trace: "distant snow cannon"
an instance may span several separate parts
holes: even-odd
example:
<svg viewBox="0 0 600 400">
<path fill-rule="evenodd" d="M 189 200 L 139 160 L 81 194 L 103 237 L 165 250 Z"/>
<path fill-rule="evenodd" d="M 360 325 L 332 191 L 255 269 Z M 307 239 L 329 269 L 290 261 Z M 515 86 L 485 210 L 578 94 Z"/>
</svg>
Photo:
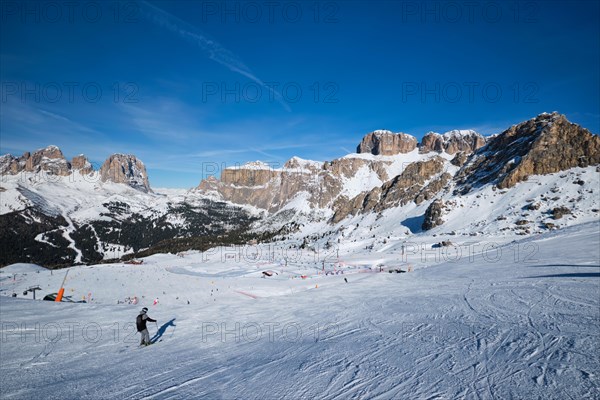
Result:
<svg viewBox="0 0 600 400">
<path fill-rule="evenodd" d="M 64 285 L 66 281 L 68 274 L 69 270 L 67 270 L 67 271 L 64 278 L 60 288 L 56 297 L 55 302 L 61 302 L 64 294 Z"/>
</svg>

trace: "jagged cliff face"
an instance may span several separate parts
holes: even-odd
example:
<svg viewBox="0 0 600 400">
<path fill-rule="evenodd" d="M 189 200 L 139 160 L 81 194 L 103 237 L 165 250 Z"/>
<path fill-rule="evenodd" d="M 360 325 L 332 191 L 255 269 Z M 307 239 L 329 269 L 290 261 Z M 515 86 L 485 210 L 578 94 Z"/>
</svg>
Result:
<svg viewBox="0 0 600 400">
<path fill-rule="evenodd" d="M 442 151 L 452 155 L 460 152 L 471 153 L 485 145 L 486 141 L 483 136 L 472 130 L 454 130 L 445 133 L 442 135 L 434 132 L 430 132 L 424 136 L 420 145 L 420 151 L 424 153 L 433 151 L 441 153 Z"/>
<path fill-rule="evenodd" d="M 430 198 L 438 189 L 433 189 L 445 184 L 452 175 L 446 174 L 442 181 L 424 183 L 435 175 L 439 175 L 450 166 L 449 161 L 436 155 L 419 156 L 415 150 L 408 160 L 420 157 L 422 161 L 413 162 L 409 161 L 403 162 L 401 157 L 396 159 L 372 157 L 368 158 L 354 157 L 346 157 L 329 162 L 298 165 L 297 159 L 292 159 L 281 169 L 258 168 L 255 163 L 239 168 L 223 170 L 220 181 L 214 178 L 202 181 L 198 188 L 204 191 L 217 193 L 224 199 L 236 203 L 253 205 L 276 213 L 297 196 L 303 196 L 310 208 L 330 209 L 335 213 L 334 220 L 338 221 L 349 215 L 374 210 L 380 210 L 416 199 L 419 203 Z"/>
<path fill-rule="evenodd" d="M 70 174 L 75 170 L 82 174 L 90 174 L 93 170 L 92 166 L 84 155 L 80 155 L 73 158 L 71 162 L 68 162 L 59 148 L 55 146 L 49 146 L 43 149 L 40 149 L 32 153 L 26 152 L 20 157 L 15 157 L 9 154 L 0 157 L 0 175 L 15 175 L 21 172 L 44 173 L 49 175 L 66 176 Z"/>
<path fill-rule="evenodd" d="M 389 142 L 381 139 L 388 134 L 366 135 L 359 146 L 361 152 L 323 163 L 292 158 L 282 168 L 274 169 L 260 162 L 223 170 L 220 180 L 212 178 L 202 181 L 198 191 L 170 198 L 149 193 L 134 193 L 126 184 L 144 192 L 151 192 L 145 165 L 133 155 L 116 154 L 108 158 L 98 172 L 82 154 L 67 162 L 59 148 L 53 146 L 17 157 L 7 155 L 0 157 L 0 171 L 3 176 L 0 207 L 3 226 L 11 228 L 0 241 L 4 246 L 0 263 L 14 262 L 27 253 L 38 261 L 59 264 L 103 259 L 115 246 L 124 245 L 136 251 L 175 239 L 178 248 L 189 248 L 193 237 L 204 239 L 207 234 L 219 237 L 231 229 L 247 230 L 250 222 L 266 215 L 252 230 L 302 235 L 302 225 L 317 221 L 335 223 L 327 240 L 338 240 L 357 228 L 356 236 L 366 234 L 365 225 L 370 235 L 403 236 L 415 231 L 434 229 L 434 235 L 450 232 L 472 235 L 495 234 L 504 231 L 528 234 L 593 218 L 600 210 L 598 195 L 600 165 L 600 138 L 558 114 L 542 114 L 488 139 L 486 145 L 477 133 L 465 131 L 452 131 L 444 135 L 428 134 L 418 147 L 401 135 L 392 136 Z M 58 175 L 51 185 L 36 184 L 28 174 Z M 270 211 L 248 214 L 248 208 L 232 206 L 221 199 Z M 549 176 L 537 176 L 540 185 L 519 185 L 530 176 L 559 173 Z M 121 184 L 101 184 L 89 179 L 72 179 L 75 174 L 91 174 L 92 179 Z M 66 237 L 75 241 L 83 254 L 76 254 Z M 207 244 L 200 239 L 201 248 Z"/>
<path fill-rule="evenodd" d="M 437 197 L 449 199 L 454 196 L 465 195 L 475 189 L 490 185 L 500 190 L 511 188 L 533 175 L 546 175 L 579 167 L 583 168 L 600 164 L 600 136 L 592 134 L 589 130 L 568 121 L 565 116 L 557 113 L 543 113 L 534 118 L 511 127 L 500 134 L 490 139 L 486 145 L 479 149 L 464 161 L 458 160 L 455 165 L 463 165 L 453 179 L 453 189 L 440 192 Z M 425 214 L 423 229 L 427 230 L 443 224 L 443 216 L 452 210 L 448 201 L 439 200 L 431 203 Z M 529 221 L 523 218 L 523 224 L 527 225 Z M 554 188 L 552 193 L 557 193 L 560 189 Z M 457 157 L 465 158 L 460 152 Z M 584 184 L 583 180 L 574 183 Z M 559 195 L 551 199 L 560 199 Z"/>
<path fill-rule="evenodd" d="M 351 199 L 340 197 L 335 205 L 335 212 L 331 222 L 336 223 L 351 215 L 373 211 L 379 212 L 392 207 L 402 206 L 413 200 L 417 205 L 431 198 L 437 194 L 441 188 L 447 184 L 452 175 L 444 170 L 449 166 L 447 160 L 437 156 L 428 160 L 415 162 L 407 165 L 402 173 L 384 184 L 369 191 L 360 194 Z"/>
<path fill-rule="evenodd" d="M 212 178 L 200 182 L 199 190 L 216 193 L 225 200 L 240 204 L 249 204 L 273 212 L 279 211 L 298 196 L 303 195 L 310 208 L 323 208 L 332 210 L 336 221 L 346 216 L 375 209 L 379 210 L 402 203 L 409 198 L 421 202 L 427 200 L 450 179 L 451 174 L 434 183 L 423 193 L 423 179 L 430 179 L 432 174 L 439 174 L 451 164 L 444 158 L 437 157 L 435 161 L 428 162 L 435 152 L 451 154 L 457 153 L 453 164 L 464 163 L 468 154 L 486 142 L 482 136 L 473 131 L 452 131 L 444 135 L 440 135 L 439 146 L 425 143 L 418 148 L 417 139 L 410 135 L 381 130 L 365 135 L 357 148 L 357 156 L 349 156 L 322 163 L 292 158 L 280 169 L 273 169 L 259 162 L 250 163 L 240 168 L 230 168 L 222 171 L 220 180 Z M 394 191 L 406 189 L 409 193 L 399 194 Z M 414 179 L 415 186 L 408 190 L 409 183 Z M 434 165 L 436 172 L 426 171 Z M 402 179 L 398 182 L 398 176 L 402 171 Z M 392 186 L 385 187 L 386 182 Z"/>
<path fill-rule="evenodd" d="M 92 165 L 87 158 L 83 155 L 73 157 L 71 164 L 72 169 L 78 170 L 82 175 L 86 175 L 92 173 L 93 171 L 93 167 Z"/>
<path fill-rule="evenodd" d="M 345 187 L 344 182 L 354 178 L 361 170 L 380 182 L 388 179 L 388 174 L 385 167 L 392 162 L 355 158 L 342 158 L 330 162 L 320 163 L 293 158 L 286 163 L 282 169 L 273 169 L 263 164 L 251 163 L 242 167 L 222 170 L 221 181 L 214 178 L 203 180 L 198 187 L 200 190 L 216 192 L 226 200 L 241 204 L 248 204 L 274 212 L 278 211 L 299 195 L 303 195 L 311 208 L 329 208 Z"/>
<path fill-rule="evenodd" d="M 463 192 L 468 191 L 472 188 L 490 183 L 496 184 L 499 189 L 512 187 L 517 183 L 525 180 L 532 175 L 543 175 L 566 170 L 575 167 L 583 167 L 600 164 L 600 137 L 576 124 L 570 123 L 565 116 L 557 113 L 542 114 L 533 119 L 511 127 L 491 140 L 487 145 L 476 152 L 457 174 L 456 181 Z"/>
<path fill-rule="evenodd" d="M 26 151 L 21 157 L 17 158 L 9 154 L 5 155 L 0 158 L 0 173 L 13 175 L 23 171 L 36 173 L 40 172 L 44 172 L 50 175 L 65 176 L 71 174 L 71 165 L 64 157 L 59 148 L 55 146 L 49 146 L 46 148 L 40 149 L 32 153 Z"/>
<path fill-rule="evenodd" d="M 142 191 L 146 192 L 151 191 L 146 170 L 145 165 L 133 155 L 117 154 L 112 155 L 105 161 L 100 170 L 100 177 L 103 182 L 111 182 L 125 184 Z"/>
<path fill-rule="evenodd" d="M 417 147 L 417 139 L 410 135 L 403 133 L 392 133 L 391 131 L 383 130 L 379 130 L 368 134 L 363 138 L 357 149 L 357 153 L 370 153 L 374 155 L 392 155 L 409 153 Z"/>
<path fill-rule="evenodd" d="M 61 150 L 55 146 L 49 146 L 31 153 L 26 151 L 21 157 L 15 157 L 9 154 L 0 157 L 0 175 L 15 175 L 22 172 L 39 173 L 56 176 L 67 176 L 76 172 L 82 175 L 87 175 L 94 172 L 93 166 L 84 155 L 75 156 L 70 162 L 66 160 Z M 132 155 L 115 154 L 109 157 L 101 167 L 99 175 L 102 182 L 110 182 L 126 184 L 136 189 L 146 192 L 151 191 L 145 166 L 141 161 Z"/>
<path fill-rule="evenodd" d="M 546 174 L 600 163 L 600 139 L 587 130 L 569 122 L 560 114 L 543 114 L 533 119 L 515 126 L 487 140 L 475 131 L 451 131 L 444 134 L 428 133 L 417 147 L 416 139 L 406 134 L 394 134 L 389 131 L 377 131 L 367 134 L 358 146 L 358 154 L 323 163 L 311 162 L 294 158 L 287 162 L 283 169 L 270 169 L 255 163 L 241 168 L 223 170 L 221 180 L 214 179 L 204 180 L 198 188 L 216 193 L 223 199 L 241 204 L 250 204 L 274 213 L 286 208 L 299 209 L 326 209 L 331 222 L 336 223 L 354 215 L 380 212 L 412 203 L 432 207 L 425 214 L 424 228 L 428 229 L 443 223 L 443 214 L 452 208 L 454 201 L 440 200 L 445 196 L 454 196 L 468 192 L 471 188 L 488 184 L 496 185 L 500 189 L 511 187 L 533 174 Z"/>
</svg>

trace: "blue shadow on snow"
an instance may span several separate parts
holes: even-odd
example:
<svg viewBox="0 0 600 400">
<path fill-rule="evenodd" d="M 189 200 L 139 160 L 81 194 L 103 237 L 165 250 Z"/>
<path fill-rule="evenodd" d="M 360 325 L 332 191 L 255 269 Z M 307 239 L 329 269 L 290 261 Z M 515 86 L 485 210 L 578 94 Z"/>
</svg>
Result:
<svg viewBox="0 0 600 400">
<path fill-rule="evenodd" d="M 174 333 L 174 329 L 176 326 L 174 322 L 176 318 L 174 318 L 169 321 L 163 324 L 158 330 L 155 335 L 151 338 L 150 342 L 153 343 L 157 342 L 164 334 L 169 327 L 173 327 L 173 332 L 171 335 Z"/>
</svg>

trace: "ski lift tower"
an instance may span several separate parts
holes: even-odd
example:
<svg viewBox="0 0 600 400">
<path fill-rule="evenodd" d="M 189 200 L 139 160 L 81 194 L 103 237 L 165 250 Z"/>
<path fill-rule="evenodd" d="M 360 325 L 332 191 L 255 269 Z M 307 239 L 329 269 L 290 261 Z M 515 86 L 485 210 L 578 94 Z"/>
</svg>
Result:
<svg viewBox="0 0 600 400">
<path fill-rule="evenodd" d="M 32 292 L 33 294 L 33 300 L 37 299 L 36 298 L 36 294 L 34 293 L 38 290 L 42 290 L 41 289 L 38 284 L 34 286 L 30 286 L 27 290 L 26 289 L 23 293 L 24 296 L 26 296 L 28 292 Z"/>
</svg>

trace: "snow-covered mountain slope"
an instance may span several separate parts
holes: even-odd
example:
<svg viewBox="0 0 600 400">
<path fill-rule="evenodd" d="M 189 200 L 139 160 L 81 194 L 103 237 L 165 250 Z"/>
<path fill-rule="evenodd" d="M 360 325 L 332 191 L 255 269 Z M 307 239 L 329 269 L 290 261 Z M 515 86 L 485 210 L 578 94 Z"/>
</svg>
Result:
<svg viewBox="0 0 600 400">
<path fill-rule="evenodd" d="M 364 242 L 375 251 L 389 247 L 393 239 L 406 241 L 424 229 L 438 235 L 488 236 L 492 238 L 534 234 L 599 218 L 600 138 L 557 113 L 542 113 L 487 140 L 472 130 L 456 130 L 442 134 L 428 133 L 420 144 L 409 134 L 376 131 L 364 136 L 357 152 L 330 161 L 320 162 L 293 157 L 280 168 L 259 161 L 223 169 L 220 178 L 205 179 L 195 190 L 152 192 L 143 163 L 132 155 L 111 155 L 99 171 L 88 171 L 89 164 L 82 155 L 68 163 L 58 148 L 51 146 L 16 158 L 7 154 L 0 159 L 0 222 L 9 228 L 0 232 L 0 266 L 16 262 L 35 262 L 50 266 L 65 266 L 74 263 L 90 263 L 141 253 L 172 252 L 275 237 L 279 240 L 291 238 L 300 243 L 316 245 Z"/>
<path fill-rule="evenodd" d="M 410 202 L 403 206 L 390 208 L 377 213 L 358 214 L 347 218 L 333 225 L 324 220 L 317 222 L 304 222 L 296 213 L 294 224 L 288 224 L 289 230 L 281 234 L 296 248 L 316 249 L 327 254 L 344 257 L 353 252 L 360 252 L 376 258 L 392 254 L 401 259 L 408 259 L 416 266 L 427 265 L 433 260 L 450 259 L 458 254 L 467 254 L 476 248 L 480 250 L 486 246 L 493 248 L 527 237 L 534 237 L 581 224 L 600 220 L 600 199 L 598 192 L 600 185 L 600 175 L 594 167 L 572 169 L 566 172 L 539 176 L 532 176 L 528 182 L 523 182 L 508 190 L 494 190 L 492 186 L 486 186 L 462 196 L 454 196 L 450 193 L 443 197 L 442 224 L 426 231 L 422 229 L 429 207 L 428 203 L 417 204 Z M 283 222 L 274 220 L 275 225 Z"/>
<path fill-rule="evenodd" d="M 165 398 L 397 398 L 542 398 L 546 399 L 597 398 L 600 394 L 598 349 L 600 345 L 600 239 L 598 222 L 591 222 L 531 237 L 443 262 L 433 260 L 405 274 L 379 272 L 380 266 L 407 269 L 399 253 L 389 252 L 374 254 L 345 246 L 335 274 L 321 274 L 321 258 L 334 256 L 328 253 L 317 256 L 308 249 L 287 264 L 279 255 L 269 262 L 271 251 L 262 250 L 262 259 L 249 259 L 257 248 L 247 248 L 246 257 L 239 258 L 241 248 L 222 248 L 203 253 L 191 252 L 182 256 L 158 255 L 146 258 L 143 265 L 78 266 L 69 269 L 64 292 L 75 300 L 91 295 L 92 304 L 57 303 L 22 299 L 21 291 L 39 283 L 45 293 L 58 289 L 66 271 L 24 271 L 17 266 L 0 270 L 1 308 L 0 384 L 3 399 L 40 398 L 120 399 Z M 159 321 L 148 325 L 156 344 L 138 349 L 139 336 L 134 329 L 135 317 L 142 306 L 150 307 L 149 315 Z M 115 304 L 137 295 L 139 304 Z M 263 271 L 273 271 L 273 277 L 261 278 Z M 15 291 L 19 298 L 6 297 Z M 331 263 L 325 271 L 333 272 Z"/>
<path fill-rule="evenodd" d="M 425 205 L 435 207 L 426 215 L 435 214 L 437 219 L 425 225 L 428 229 L 446 221 L 437 215 L 442 213 L 439 202 L 446 201 L 445 207 L 450 209 L 454 203 L 464 208 L 462 197 L 476 190 L 480 196 L 490 190 L 499 190 L 495 195 L 498 205 L 509 201 L 499 201 L 499 194 L 505 194 L 507 199 L 513 199 L 515 194 L 527 196 L 522 190 L 512 190 L 519 182 L 536 180 L 540 176 L 600 165 L 600 138 L 584 128 L 569 122 L 564 115 L 543 113 L 529 120 L 511 127 L 486 141 L 482 136 L 471 130 L 454 130 L 441 135 L 433 133 L 426 135 L 419 146 L 405 134 L 394 134 L 389 131 L 375 131 L 364 137 L 356 153 L 323 163 L 292 159 L 282 168 L 273 168 L 266 164 L 257 162 L 222 170 L 221 180 L 213 178 L 202 182 L 198 189 L 202 193 L 239 204 L 251 204 L 272 214 L 261 228 L 291 230 L 284 225 L 307 225 L 327 220 L 332 226 L 343 220 L 344 225 L 352 224 L 355 215 L 380 214 L 400 207 L 399 216 L 418 217 L 406 214 L 412 208 L 420 209 Z M 598 181 L 597 172 L 589 168 L 586 173 L 591 178 L 576 198 L 597 197 L 593 185 Z M 479 219 L 504 217 L 499 206 L 488 207 L 489 215 L 484 213 L 482 207 L 477 207 Z M 558 207 L 573 208 L 554 195 L 547 199 L 540 199 L 549 205 L 553 203 Z M 566 180 L 554 182 L 562 187 Z M 470 226 L 463 217 L 464 227 Z"/>
<path fill-rule="evenodd" d="M 88 263 L 120 257 L 156 245 L 162 241 L 197 236 L 207 238 L 241 228 L 257 217 L 254 209 L 211 200 L 192 191 L 149 192 L 138 190 L 126 184 L 102 180 L 98 171 L 85 175 L 74 172 L 65 176 L 52 176 L 26 172 L 13 175 L 4 175 L 0 184 L 0 218 L 6 228 L 0 233 L 1 265 L 24 261 L 29 261 L 50 265 L 68 265 L 74 263 Z"/>
<path fill-rule="evenodd" d="M 199 193 L 238 204 L 248 204 L 272 213 L 292 208 L 305 211 L 320 210 L 330 218 L 336 207 L 336 202 L 345 201 L 380 186 L 402 173 L 408 166 L 417 162 L 424 162 L 435 157 L 440 157 L 447 160 L 446 169 L 457 170 L 449 161 L 454 157 L 446 153 L 423 153 L 416 148 L 410 152 L 393 155 L 375 155 L 368 153 L 355 153 L 327 162 L 301 160 L 296 157 L 292 158 L 281 168 L 275 168 L 266 164 L 255 162 L 223 169 L 220 180 L 212 179 L 203 180 L 197 189 Z M 289 206 L 293 201 L 294 207 Z"/>
</svg>

